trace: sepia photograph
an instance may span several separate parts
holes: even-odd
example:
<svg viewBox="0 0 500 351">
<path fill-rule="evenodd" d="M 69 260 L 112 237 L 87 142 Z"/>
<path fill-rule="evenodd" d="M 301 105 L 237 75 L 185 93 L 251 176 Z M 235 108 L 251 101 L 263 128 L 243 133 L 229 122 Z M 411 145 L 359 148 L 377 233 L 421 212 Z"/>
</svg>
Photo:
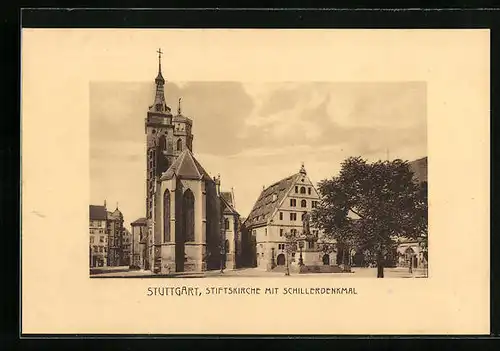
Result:
<svg viewBox="0 0 500 351">
<path fill-rule="evenodd" d="M 141 55 L 156 56 L 156 65 L 151 65 L 149 82 L 128 82 L 125 73 L 122 82 L 90 82 L 90 189 L 92 202 L 89 206 L 89 264 L 91 277 L 217 277 L 304 276 L 311 275 L 374 278 L 420 278 L 428 276 L 427 204 L 427 91 L 425 82 L 402 81 L 398 82 L 169 82 L 167 73 L 173 70 L 163 49 Z"/>
</svg>

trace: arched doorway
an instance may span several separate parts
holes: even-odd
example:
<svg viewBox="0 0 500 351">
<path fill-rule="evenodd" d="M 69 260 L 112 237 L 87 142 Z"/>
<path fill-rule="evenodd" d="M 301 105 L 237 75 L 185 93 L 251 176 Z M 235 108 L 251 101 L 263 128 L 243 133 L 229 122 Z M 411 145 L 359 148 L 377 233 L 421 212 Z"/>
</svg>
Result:
<svg viewBox="0 0 500 351">
<path fill-rule="evenodd" d="M 324 254 L 322 258 L 323 264 L 324 265 L 329 265 L 330 263 L 330 256 L 328 254 Z"/>
<path fill-rule="evenodd" d="M 285 255 L 283 254 L 279 254 L 276 259 L 277 264 L 278 266 L 282 266 L 285 265 Z"/>
</svg>

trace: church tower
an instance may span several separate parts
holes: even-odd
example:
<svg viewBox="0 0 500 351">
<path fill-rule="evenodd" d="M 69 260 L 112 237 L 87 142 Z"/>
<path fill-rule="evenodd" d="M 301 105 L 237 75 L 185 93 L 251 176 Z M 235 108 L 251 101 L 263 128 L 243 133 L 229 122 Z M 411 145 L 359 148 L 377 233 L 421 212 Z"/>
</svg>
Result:
<svg viewBox="0 0 500 351">
<path fill-rule="evenodd" d="M 145 121 L 145 131 L 147 138 L 147 195 L 146 214 L 148 219 L 152 219 L 154 208 L 153 201 L 156 183 L 162 174 L 169 168 L 184 149 L 187 148 L 192 151 L 192 143 L 193 139 L 192 130 L 192 120 L 186 117 L 181 114 L 181 100 L 179 97 L 179 104 L 176 116 L 172 114 L 171 108 L 167 105 L 165 97 L 165 80 L 162 74 L 161 59 L 162 52 L 160 48 L 157 52 L 159 61 L 158 72 L 155 82 L 156 87 L 154 100 L 153 104 L 149 107 Z"/>
</svg>

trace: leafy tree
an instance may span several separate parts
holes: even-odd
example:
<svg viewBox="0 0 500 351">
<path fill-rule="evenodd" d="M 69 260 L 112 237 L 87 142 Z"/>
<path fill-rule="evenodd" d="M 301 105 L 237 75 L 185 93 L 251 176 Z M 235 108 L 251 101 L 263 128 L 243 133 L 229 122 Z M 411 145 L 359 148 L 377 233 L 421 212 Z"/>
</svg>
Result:
<svg viewBox="0 0 500 351">
<path fill-rule="evenodd" d="M 377 278 L 384 278 L 384 263 L 385 259 L 394 246 L 394 241 L 397 237 L 416 238 L 427 233 L 427 188 L 416 182 L 408 162 L 400 160 L 386 161 L 381 161 L 370 163 L 359 157 L 352 157 L 345 160 L 341 165 L 341 170 L 338 176 L 323 180 L 319 184 L 319 189 L 321 200 L 317 207 L 312 213 L 312 219 L 315 226 L 323 230 L 325 235 L 330 237 L 341 243 L 348 243 L 352 245 L 374 253 L 377 266 Z"/>
<path fill-rule="evenodd" d="M 330 254 L 334 252 L 337 252 L 337 248 L 335 243 L 334 243 L 330 241 L 324 239 L 326 238 L 323 238 L 319 239 L 317 244 L 319 251 L 323 254 Z"/>
</svg>

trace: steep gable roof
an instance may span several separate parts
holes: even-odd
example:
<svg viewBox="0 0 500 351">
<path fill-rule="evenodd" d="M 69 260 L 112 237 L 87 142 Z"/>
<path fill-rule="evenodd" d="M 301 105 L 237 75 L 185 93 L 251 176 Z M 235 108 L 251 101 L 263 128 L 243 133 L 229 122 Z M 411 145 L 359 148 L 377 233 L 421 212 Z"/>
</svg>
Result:
<svg viewBox="0 0 500 351">
<path fill-rule="evenodd" d="M 189 149 L 185 149 L 177 158 L 175 161 L 162 176 L 161 180 L 167 179 L 171 179 L 175 175 L 180 178 L 187 179 L 197 179 L 212 180 L 210 176 L 196 159 L 192 153 Z"/>
<path fill-rule="evenodd" d="M 297 173 L 273 184 L 262 191 L 252 210 L 245 221 L 245 226 L 253 226 L 265 224 L 270 217 L 272 216 L 274 212 L 281 204 L 292 187 L 303 174 Z M 274 193 L 276 196 L 272 197 Z"/>
<path fill-rule="evenodd" d="M 95 205 L 89 205 L 89 216 L 90 220 L 106 220 L 107 218 L 107 214 L 105 206 Z"/>
<path fill-rule="evenodd" d="M 232 202 L 230 202 L 227 200 L 227 196 L 224 196 L 224 192 L 221 192 L 220 197 L 222 203 L 224 204 L 224 208 L 223 213 L 226 214 L 234 214 L 239 215 L 239 214 L 235 209 Z M 231 198 L 232 200 L 232 195 Z"/>
<path fill-rule="evenodd" d="M 228 204 L 233 205 L 233 197 L 231 192 L 221 192 L 221 196 Z"/>
</svg>

